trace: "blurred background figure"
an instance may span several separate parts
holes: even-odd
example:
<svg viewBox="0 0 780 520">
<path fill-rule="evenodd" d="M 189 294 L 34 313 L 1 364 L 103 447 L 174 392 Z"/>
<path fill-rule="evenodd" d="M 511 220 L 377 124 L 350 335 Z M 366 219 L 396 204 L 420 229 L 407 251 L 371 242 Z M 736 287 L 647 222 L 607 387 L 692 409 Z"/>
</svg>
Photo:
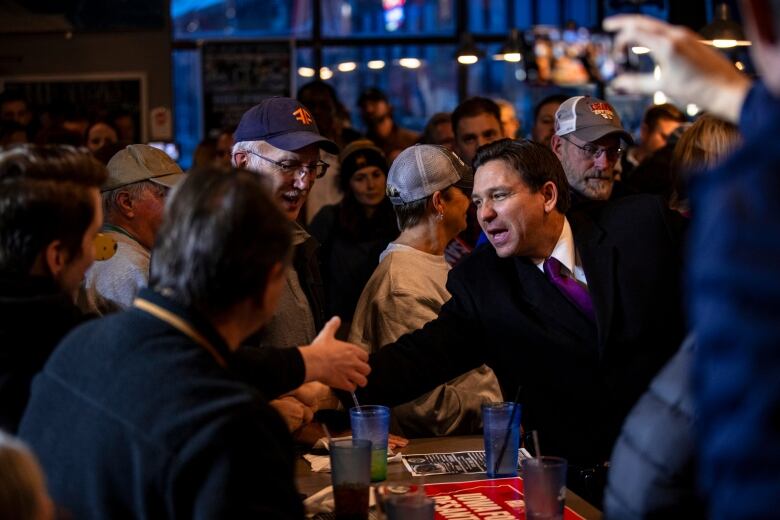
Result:
<svg viewBox="0 0 780 520">
<path fill-rule="evenodd" d="M 629 147 L 621 160 L 622 179 L 627 182 L 631 177 L 632 171 L 666 145 L 670 137 L 679 126 L 686 121 L 686 116 L 681 110 L 672 104 L 667 103 L 659 105 L 652 105 L 646 109 L 640 127 L 640 140 L 639 144 Z"/>
<path fill-rule="evenodd" d="M 320 255 L 323 267 L 322 274 L 325 287 L 327 316 L 338 315 L 342 320 L 342 325 L 337 337 L 346 338 L 357 302 L 364 287 L 379 262 L 379 255 L 399 233 L 392 206 L 385 192 L 388 167 L 386 159 L 381 150 L 369 140 L 358 140 L 348 145 L 340 154 L 341 172 L 339 183 L 344 196 L 340 203 L 323 207 L 312 221 L 309 230 L 321 244 Z"/>
<path fill-rule="evenodd" d="M 192 169 L 198 169 L 212 166 L 217 160 L 216 139 L 209 137 L 207 137 L 198 143 L 193 155 L 192 165 Z"/>
<path fill-rule="evenodd" d="M 433 144 L 443 146 L 451 151 L 454 151 L 454 134 L 452 124 L 451 114 L 446 112 L 440 112 L 433 115 L 428 121 L 424 129 L 420 142 L 422 144 Z"/>
<path fill-rule="evenodd" d="M 555 114 L 558 108 L 569 96 L 561 94 L 557 94 L 546 97 L 539 102 L 534 109 L 534 119 L 531 131 L 531 139 L 549 148 L 552 136 L 555 132 L 554 126 L 555 118 Z"/>
<path fill-rule="evenodd" d="M 518 119 L 514 105 L 508 101 L 503 99 L 496 99 L 495 102 L 499 106 L 500 110 L 501 119 L 500 119 L 503 130 L 504 137 L 515 139 L 519 134 L 522 125 L 520 120 Z"/>
<path fill-rule="evenodd" d="M 690 128 L 683 133 L 674 149 L 671 165 L 673 184 L 673 191 L 670 202 L 671 207 L 689 217 L 690 211 L 687 187 L 692 175 L 713 169 L 720 164 L 732 153 L 740 147 L 742 139 L 739 129 L 736 125 L 710 114 L 702 114 Z"/>
<path fill-rule="evenodd" d="M 340 149 L 356 139 L 360 138 L 360 134 L 346 124 L 349 118 L 333 87 L 322 81 L 312 81 L 299 88 L 297 95 L 297 100 L 310 111 L 321 134 L 336 144 Z M 305 204 L 305 220 L 308 224 L 324 206 L 336 204 L 340 201 L 344 193 L 339 187 L 339 178 L 340 168 L 338 155 L 320 149 L 320 158 L 330 166 L 324 177 L 319 179 L 311 188 Z"/>
<path fill-rule="evenodd" d="M 500 109 L 494 101 L 484 97 L 475 96 L 468 99 L 459 104 L 452 113 L 452 125 L 455 137 L 455 151 L 462 160 L 470 167 L 478 148 L 483 145 L 504 138 Z"/>
<path fill-rule="evenodd" d="M 119 143 L 126 146 L 132 143 L 136 143 L 140 140 L 136 135 L 136 125 L 135 120 L 131 111 L 123 109 L 120 109 L 112 114 L 111 121 L 114 128 L 116 129 Z"/>
<path fill-rule="evenodd" d="M 21 441 L 7 434 L 0 430 L 0 517 L 6 520 L 55 520 L 55 510 L 53 502 L 48 493 L 44 474 L 36 458 L 30 449 Z"/>
<path fill-rule="evenodd" d="M 357 103 L 366 128 L 366 136 L 381 148 L 391 163 L 399 153 L 419 140 L 420 136 L 417 132 L 398 126 L 393 119 L 392 108 L 385 93 L 377 88 L 371 87 L 362 92 Z"/>
<path fill-rule="evenodd" d="M 28 140 L 33 138 L 33 112 L 31 111 L 27 102 L 22 96 L 11 93 L 3 93 L 0 97 L 0 121 L 5 122 L 14 122 L 24 128 L 27 133 Z"/>
<path fill-rule="evenodd" d="M 114 144 L 118 143 L 118 135 L 116 130 L 109 122 L 102 120 L 94 121 L 87 129 L 86 134 L 86 146 L 88 150 L 94 154 L 99 149 L 108 144 Z"/>
<path fill-rule="evenodd" d="M 233 134 L 236 128 L 227 128 L 222 130 L 216 139 L 215 144 L 215 159 L 213 165 L 229 169 L 231 166 L 231 158 L 233 142 Z"/>
<path fill-rule="evenodd" d="M 362 136 L 348 124 L 349 115 L 342 113 L 345 109 L 333 87 L 322 81 L 312 81 L 300 87 L 297 94 L 297 98 L 312 114 L 321 134 L 337 144 L 341 148 Z"/>
<path fill-rule="evenodd" d="M 195 150 L 193 155 L 192 168 L 220 167 L 226 169 L 231 168 L 231 157 L 233 142 L 233 136 L 234 128 L 224 129 L 215 137 L 206 137 L 199 143 Z"/>
</svg>

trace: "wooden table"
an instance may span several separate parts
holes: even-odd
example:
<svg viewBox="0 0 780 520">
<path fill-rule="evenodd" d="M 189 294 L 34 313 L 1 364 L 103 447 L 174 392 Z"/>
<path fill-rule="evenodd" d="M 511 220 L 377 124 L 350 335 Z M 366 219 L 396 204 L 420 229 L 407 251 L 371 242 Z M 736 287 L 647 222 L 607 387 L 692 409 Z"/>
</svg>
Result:
<svg viewBox="0 0 780 520">
<path fill-rule="evenodd" d="M 405 454 L 440 453 L 481 450 L 484 448 L 482 436 L 462 436 L 420 439 L 413 439 L 401 452 Z M 311 495 L 331 484 L 331 477 L 329 473 L 316 473 L 312 472 L 308 463 L 300 456 L 296 462 L 296 480 L 299 491 L 307 496 Z M 597 520 L 602 518 L 601 512 L 572 492 L 567 489 L 566 505 L 585 518 Z M 473 480 L 482 480 L 487 478 L 485 474 L 469 474 L 465 475 L 438 475 L 424 477 L 424 483 L 454 482 Z M 423 480 L 419 477 L 412 477 L 402 463 L 390 463 L 388 467 L 387 481 L 400 480 Z"/>
</svg>

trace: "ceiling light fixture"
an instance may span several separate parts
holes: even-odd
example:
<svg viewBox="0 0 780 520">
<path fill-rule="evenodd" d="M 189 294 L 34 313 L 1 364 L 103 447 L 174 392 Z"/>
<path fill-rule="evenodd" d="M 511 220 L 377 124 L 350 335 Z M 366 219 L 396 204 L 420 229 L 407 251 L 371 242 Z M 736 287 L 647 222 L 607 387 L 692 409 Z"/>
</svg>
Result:
<svg viewBox="0 0 780 520">
<path fill-rule="evenodd" d="M 493 55 L 493 59 L 499 61 L 504 61 L 514 63 L 520 62 L 522 59 L 522 44 L 519 29 L 512 29 L 507 39 L 497 54 Z"/>
<path fill-rule="evenodd" d="M 750 46 L 751 42 L 747 40 L 741 26 L 731 18 L 729 8 L 726 3 L 719 3 L 715 9 L 716 13 L 712 21 L 698 32 L 702 37 L 702 43 L 723 49 L 727 49 L 742 46 Z"/>
<path fill-rule="evenodd" d="M 472 35 L 468 33 L 464 33 L 462 37 L 461 44 L 456 53 L 456 57 L 458 62 L 464 65 L 471 65 L 477 63 L 479 59 L 483 54 L 481 50 L 477 48 L 474 43 Z"/>
</svg>

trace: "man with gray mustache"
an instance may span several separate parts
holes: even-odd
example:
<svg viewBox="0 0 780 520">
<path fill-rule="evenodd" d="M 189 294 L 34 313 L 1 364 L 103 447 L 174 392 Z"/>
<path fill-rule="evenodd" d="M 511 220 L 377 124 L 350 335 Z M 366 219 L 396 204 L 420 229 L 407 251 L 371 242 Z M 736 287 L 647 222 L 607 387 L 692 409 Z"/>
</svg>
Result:
<svg viewBox="0 0 780 520">
<path fill-rule="evenodd" d="M 284 97 L 272 97 L 263 100 L 244 114 L 235 132 L 232 158 L 234 166 L 255 171 L 270 182 L 273 197 L 289 221 L 292 228 L 294 250 L 293 269 L 287 269 L 287 280 L 277 311 L 260 338 L 253 339 L 251 343 L 263 346 L 285 347 L 308 344 L 325 323 L 321 280 L 316 259 L 317 242 L 296 221 L 315 180 L 324 175 L 328 165 L 320 160 L 320 148 L 337 155 L 338 149 L 336 144 L 321 136 L 311 113 L 296 100 Z"/>
<path fill-rule="evenodd" d="M 551 147 L 561 163 L 572 191 L 572 202 L 576 203 L 585 200 L 603 201 L 620 195 L 615 186 L 615 168 L 625 147 L 624 143 L 633 143 L 633 138 L 622 126 L 619 116 L 612 106 L 605 101 L 587 96 L 578 96 L 567 99 L 557 110 L 555 116 L 555 132 L 551 140 Z"/>
</svg>

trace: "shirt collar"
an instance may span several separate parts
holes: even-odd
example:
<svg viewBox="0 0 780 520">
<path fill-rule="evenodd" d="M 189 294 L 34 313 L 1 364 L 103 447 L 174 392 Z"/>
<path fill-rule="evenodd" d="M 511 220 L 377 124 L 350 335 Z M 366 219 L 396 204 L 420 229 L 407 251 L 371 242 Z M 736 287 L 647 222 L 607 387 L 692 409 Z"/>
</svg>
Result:
<svg viewBox="0 0 780 520">
<path fill-rule="evenodd" d="M 301 225 L 294 221 L 292 221 L 291 224 L 292 242 L 293 246 L 297 246 L 303 243 L 310 238 L 309 234 Z"/>
<path fill-rule="evenodd" d="M 568 220 L 564 215 L 564 221 L 562 230 L 558 240 L 550 256 L 556 258 L 570 273 L 574 273 L 575 261 L 575 248 L 572 231 Z M 544 259 L 538 262 L 535 262 L 536 266 L 543 272 Z"/>
</svg>

